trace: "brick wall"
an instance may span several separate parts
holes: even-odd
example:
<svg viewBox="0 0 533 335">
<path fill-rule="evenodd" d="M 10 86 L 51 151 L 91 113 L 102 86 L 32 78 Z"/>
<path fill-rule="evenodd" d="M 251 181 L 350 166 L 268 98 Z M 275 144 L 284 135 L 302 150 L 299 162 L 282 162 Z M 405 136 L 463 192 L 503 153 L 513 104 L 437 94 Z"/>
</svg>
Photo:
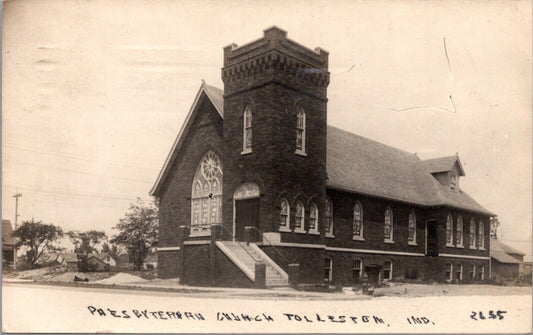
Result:
<svg viewBox="0 0 533 335">
<path fill-rule="evenodd" d="M 327 246 L 361 249 L 367 249 L 404 252 L 425 253 L 425 225 L 427 220 L 437 220 L 438 246 L 439 253 L 485 257 L 489 256 L 490 243 L 489 239 L 490 229 L 488 216 L 445 208 L 427 208 L 335 190 L 328 189 L 328 196 L 332 199 L 333 209 L 334 238 L 326 238 Z M 446 246 L 446 221 L 448 213 L 452 215 L 454 227 L 454 242 L 457 229 L 457 216 L 461 215 L 463 220 L 464 248 Z M 485 225 L 484 233 L 485 245 L 485 250 L 477 249 L 470 249 L 468 245 L 469 241 L 468 237 L 470 218 L 474 218 L 476 225 L 476 237 L 477 235 L 477 225 L 482 221 Z M 353 240 L 353 208 L 357 200 L 363 206 L 363 216 L 364 228 L 363 235 L 364 241 Z M 393 215 L 393 234 L 394 244 L 384 242 L 384 215 L 387 207 L 391 208 Z M 409 245 L 408 240 L 408 217 L 411 212 L 415 212 L 416 220 L 416 245 Z"/>
<path fill-rule="evenodd" d="M 200 104 L 196 119 L 193 122 L 181 148 L 180 153 L 172 166 L 163 186 L 160 193 L 159 247 L 176 246 L 178 237 L 178 227 L 181 225 L 190 225 L 191 219 L 191 198 L 192 181 L 197 167 L 201 159 L 208 150 L 212 150 L 221 160 L 223 155 L 222 148 L 222 120 L 213 106 L 206 98 Z"/>
<path fill-rule="evenodd" d="M 277 246 L 276 249 L 291 263 L 299 263 L 299 283 L 318 283 L 323 282 L 324 260 L 325 251 L 321 248 L 309 248 L 287 247 Z M 260 248 L 286 272 L 288 272 L 288 263 L 274 251 L 272 247 L 265 245 Z"/>
</svg>

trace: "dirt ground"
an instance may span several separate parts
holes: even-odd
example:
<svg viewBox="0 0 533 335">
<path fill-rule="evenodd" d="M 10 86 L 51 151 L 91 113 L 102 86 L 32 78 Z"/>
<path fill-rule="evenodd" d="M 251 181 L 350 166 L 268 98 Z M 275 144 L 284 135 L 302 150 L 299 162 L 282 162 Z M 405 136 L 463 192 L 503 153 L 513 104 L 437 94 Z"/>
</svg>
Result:
<svg viewBox="0 0 533 335">
<path fill-rule="evenodd" d="M 256 290 L 231 288 L 195 287 L 181 285 L 177 279 L 170 279 L 164 280 L 155 278 L 155 273 L 151 271 L 101 272 L 90 272 L 86 273 L 74 272 L 67 272 L 64 267 L 49 267 L 45 268 L 16 272 L 3 273 L 4 280 L 25 280 L 37 282 L 58 283 L 73 283 L 75 276 L 88 279 L 88 284 L 131 287 L 136 289 L 151 288 L 160 288 L 164 289 L 197 292 L 216 292 L 249 296 L 269 294 L 267 290 Z M 389 283 L 385 286 L 376 288 L 372 298 L 389 297 L 417 297 L 440 296 L 494 296 L 517 295 L 532 295 L 532 286 L 502 286 L 483 284 L 441 284 Z M 357 296 L 371 298 L 363 295 L 360 290 L 354 291 L 349 287 L 345 287 L 341 292 L 312 292 L 298 291 L 288 288 L 273 290 L 280 294 L 291 296 L 312 296 L 316 298 L 335 299 L 344 299 Z"/>
</svg>

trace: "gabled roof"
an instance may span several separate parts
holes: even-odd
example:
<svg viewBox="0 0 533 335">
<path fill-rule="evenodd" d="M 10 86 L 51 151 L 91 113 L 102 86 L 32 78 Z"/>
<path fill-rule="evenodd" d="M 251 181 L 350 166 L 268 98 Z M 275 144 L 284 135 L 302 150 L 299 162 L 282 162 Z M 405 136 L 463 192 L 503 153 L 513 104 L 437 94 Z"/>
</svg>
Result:
<svg viewBox="0 0 533 335">
<path fill-rule="evenodd" d="M 461 190 L 453 191 L 439 183 L 427 170 L 423 162 L 415 155 L 337 128 L 332 126 L 328 126 L 327 142 L 327 161 L 328 187 L 421 205 L 430 206 L 436 206 L 445 205 L 465 209 L 490 215 L 493 215 Z"/>
<path fill-rule="evenodd" d="M 10 246 L 14 245 L 15 241 L 15 239 L 12 235 L 13 231 L 10 220 L 7 220 L 3 219 L 2 222 L 2 245 L 9 246 Z"/>
<path fill-rule="evenodd" d="M 506 250 L 512 250 L 511 254 L 514 253 L 524 255 L 524 254 L 496 239 L 491 238 L 490 243 L 490 256 L 496 260 L 502 263 L 513 264 L 520 264 L 521 262 L 517 259 L 511 256 Z"/>
<path fill-rule="evenodd" d="M 502 252 L 510 255 L 514 255 L 525 256 L 525 253 L 522 252 L 504 243 L 500 240 L 495 239 L 491 238 L 491 253 L 494 252 Z"/>
<path fill-rule="evenodd" d="M 432 176 L 430 172 L 445 168 L 449 170 L 457 163 L 463 175 L 465 175 L 458 157 L 454 156 L 422 161 L 415 155 L 328 125 L 327 130 L 327 187 L 394 200 L 425 206 L 450 206 L 488 215 L 494 215 L 461 190 L 451 190 L 441 184 Z M 208 97 L 223 119 L 223 91 L 202 82 L 200 89 L 160 174 L 150 193 L 156 196 L 178 152 L 183 140 L 197 110 L 202 94 Z"/>
<path fill-rule="evenodd" d="M 427 171 L 431 173 L 446 172 L 452 170 L 456 164 L 458 167 L 460 172 L 460 176 L 464 176 L 465 174 L 464 170 L 458 156 L 452 156 L 442 157 L 421 161 L 423 166 L 425 167 Z"/>
<path fill-rule="evenodd" d="M 215 87 L 208 85 L 202 79 L 202 83 L 198 91 L 194 101 L 178 134 L 156 181 L 150 192 L 151 195 L 158 195 L 160 188 L 176 158 L 190 127 L 194 120 L 198 110 L 198 108 L 206 97 L 214 106 L 221 118 L 223 118 L 223 91 Z"/>
<path fill-rule="evenodd" d="M 77 254 L 73 252 L 66 252 L 64 253 L 63 254 L 63 258 L 64 258 L 66 262 L 76 262 L 78 261 Z"/>
</svg>

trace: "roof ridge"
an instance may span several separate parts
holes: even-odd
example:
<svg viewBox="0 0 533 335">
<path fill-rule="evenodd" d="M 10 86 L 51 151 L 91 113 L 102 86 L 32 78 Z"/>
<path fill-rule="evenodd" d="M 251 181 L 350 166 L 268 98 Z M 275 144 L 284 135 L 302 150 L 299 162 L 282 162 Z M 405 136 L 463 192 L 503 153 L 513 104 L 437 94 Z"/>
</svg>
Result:
<svg viewBox="0 0 533 335">
<path fill-rule="evenodd" d="M 357 134 L 341 128 L 328 124 L 327 125 L 327 126 L 343 132 L 363 139 L 367 141 L 370 141 L 375 143 L 395 150 L 418 158 L 418 156 L 414 153 L 412 153 L 402 149 L 386 144 L 370 138 Z"/>
</svg>

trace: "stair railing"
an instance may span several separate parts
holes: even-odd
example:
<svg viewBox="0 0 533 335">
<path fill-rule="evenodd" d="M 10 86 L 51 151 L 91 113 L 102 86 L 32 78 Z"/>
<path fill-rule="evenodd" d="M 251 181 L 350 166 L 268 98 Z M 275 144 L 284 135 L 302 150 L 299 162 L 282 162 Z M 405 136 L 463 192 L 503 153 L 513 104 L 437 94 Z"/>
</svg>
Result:
<svg viewBox="0 0 533 335">
<path fill-rule="evenodd" d="M 279 256 L 285 261 L 287 265 L 290 264 L 290 263 L 286 257 L 276 248 L 272 242 L 265 237 L 263 232 L 257 228 L 252 226 L 249 226 L 253 229 L 260 233 L 260 236 L 262 236 L 262 239 L 268 242 L 268 243 Z"/>
<path fill-rule="evenodd" d="M 261 261 L 260 257 L 259 259 L 257 259 L 244 247 L 240 241 L 238 241 L 230 230 L 222 224 L 219 224 L 219 226 L 225 230 L 232 238 L 235 242 L 237 242 L 240 247 L 255 261 L 253 262 L 259 262 Z"/>
</svg>

